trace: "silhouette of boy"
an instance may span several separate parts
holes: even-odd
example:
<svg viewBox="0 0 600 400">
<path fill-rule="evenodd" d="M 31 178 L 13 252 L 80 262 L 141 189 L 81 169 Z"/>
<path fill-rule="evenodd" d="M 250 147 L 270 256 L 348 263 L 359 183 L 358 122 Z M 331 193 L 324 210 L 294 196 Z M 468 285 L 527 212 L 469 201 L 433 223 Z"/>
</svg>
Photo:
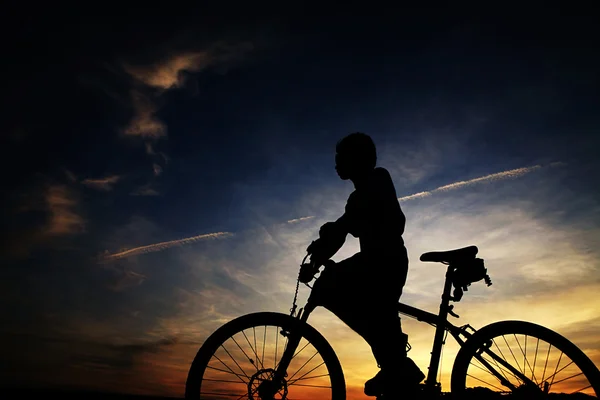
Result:
<svg viewBox="0 0 600 400">
<path fill-rule="evenodd" d="M 344 137 L 336 146 L 335 166 L 337 173 L 342 180 L 351 180 L 356 188 L 349 197 L 343 215 L 334 222 L 329 222 L 320 227 L 319 238 L 308 247 L 313 265 L 317 268 L 325 264 L 324 270 L 314 285 L 310 301 L 331 311 L 367 341 L 381 370 L 376 376 L 365 383 L 364 391 L 367 396 L 376 396 L 399 392 L 410 387 L 415 387 L 425 376 L 406 354 L 407 336 L 402 332 L 397 306 L 408 273 L 408 257 L 402 236 L 405 226 L 405 216 L 400 207 L 392 180 L 387 170 L 376 166 L 376 149 L 373 141 L 368 135 L 358 132 Z M 342 247 L 348 233 L 360 240 L 360 252 L 345 260 L 336 263 L 329 259 Z"/>
</svg>

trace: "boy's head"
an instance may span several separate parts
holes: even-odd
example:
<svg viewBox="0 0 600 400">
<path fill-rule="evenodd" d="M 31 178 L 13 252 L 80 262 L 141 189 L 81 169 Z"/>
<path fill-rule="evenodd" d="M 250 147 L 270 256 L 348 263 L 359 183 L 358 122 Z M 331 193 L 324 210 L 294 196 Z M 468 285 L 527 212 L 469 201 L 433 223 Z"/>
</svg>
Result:
<svg viewBox="0 0 600 400">
<path fill-rule="evenodd" d="M 375 168 L 377 158 L 375 145 L 371 137 L 366 134 L 360 132 L 356 132 L 349 135 L 340 140 L 336 146 L 335 169 L 342 180 L 350 179 L 354 179 L 364 175 Z"/>
</svg>

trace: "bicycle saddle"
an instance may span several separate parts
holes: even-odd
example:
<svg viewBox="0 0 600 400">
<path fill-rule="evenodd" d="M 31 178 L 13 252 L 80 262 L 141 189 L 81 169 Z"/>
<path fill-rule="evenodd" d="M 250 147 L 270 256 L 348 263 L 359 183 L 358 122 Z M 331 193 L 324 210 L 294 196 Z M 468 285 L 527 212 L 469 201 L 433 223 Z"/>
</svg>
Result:
<svg viewBox="0 0 600 400">
<path fill-rule="evenodd" d="M 446 251 L 433 252 L 429 252 L 425 253 L 420 256 L 420 260 L 424 262 L 445 262 L 450 264 L 461 261 L 467 259 L 472 259 L 478 254 L 478 249 L 475 245 L 470 246 L 458 249 Z"/>
</svg>

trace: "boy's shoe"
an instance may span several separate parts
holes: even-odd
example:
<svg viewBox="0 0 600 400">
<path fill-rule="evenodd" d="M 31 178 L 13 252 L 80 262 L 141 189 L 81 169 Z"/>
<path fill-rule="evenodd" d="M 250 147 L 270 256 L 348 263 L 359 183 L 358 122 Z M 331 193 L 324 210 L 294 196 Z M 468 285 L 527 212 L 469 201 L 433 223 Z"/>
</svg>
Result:
<svg viewBox="0 0 600 400">
<path fill-rule="evenodd" d="M 425 376 L 412 359 L 406 357 L 404 364 L 399 366 L 393 370 L 380 370 L 377 375 L 366 382 L 364 388 L 365 395 L 382 397 L 387 393 L 391 394 L 396 393 L 401 393 L 407 391 L 412 392 L 425 377 Z"/>
</svg>

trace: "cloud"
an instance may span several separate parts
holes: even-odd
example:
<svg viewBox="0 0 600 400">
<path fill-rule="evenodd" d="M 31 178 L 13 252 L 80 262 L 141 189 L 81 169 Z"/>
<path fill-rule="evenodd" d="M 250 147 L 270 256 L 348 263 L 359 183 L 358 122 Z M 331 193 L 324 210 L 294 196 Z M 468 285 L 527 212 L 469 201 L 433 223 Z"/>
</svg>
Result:
<svg viewBox="0 0 600 400">
<path fill-rule="evenodd" d="M 122 131 L 125 137 L 136 137 L 144 139 L 145 150 L 147 154 L 156 159 L 159 155 L 167 164 L 169 158 L 164 153 L 155 151 L 155 142 L 168 136 L 168 127 L 157 115 L 160 108 L 160 103 L 165 93 L 184 86 L 186 73 L 197 73 L 209 67 L 218 65 L 222 66 L 238 58 L 253 47 L 245 43 L 233 45 L 222 42 L 218 42 L 201 50 L 195 50 L 175 51 L 159 57 L 158 61 L 145 65 L 136 65 L 126 62 L 121 63 L 121 68 L 132 80 L 130 91 L 130 98 L 133 115 Z M 149 188 L 140 188 L 132 193 L 133 195 L 152 196 L 159 194 L 156 190 Z M 154 161 L 153 168 L 155 177 L 161 175 L 163 168 Z"/>
<path fill-rule="evenodd" d="M 8 231 L 0 247 L 1 259 L 20 260 L 25 260 L 31 255 L 31 251 L 36 248 L 57 248 L 57 243 L 53 240 L 58 237 L 73 235 L 85 232 L 87 223 L 86 219 L 82 216 L 81 203 L 77 191 L 68 183 L 42 183 L 34 182 L 29 186 L 21 191 L 7 192 L 7 203 L 4 208 Z"/>
<path fill-rule="evenodd" d="M 122 177 L 115 175 L 109 176 L 104 178 L 96 179 L 85 179 L 81 181 L 81 184 L 90 188 L 103 191 L 110 191 L 113 189 L 113 185 L 119 181 Z"/>
<path fill-rule="evenodd" d="M 430 196 L 436 193 L 459 189 L 473 185 L 507 179 L 512 179 L 517 178 L 529 173 L 544 168 L 540 165 L 535 165 L 535 166 L 519 168 L 495 173 L 480 177 L 465 181 L 459 181 L 439 187 L 430 191 L 425 191 L 398 198 L 399 201 L 402 202 L 411 200 Z M 550 164 L 550 166 L 561 166 L 565 164 L 559 162 Z"/>
<path fill-rule="evenodd" d="M 143 138 L 156 140 L 167 135 L 167 126 L 155 116 L 158 107 L 148 96 L 144 95 L 139 91 L 133 90 L 131 94 L 131 98 L 134 111 L 134 115 L 127 127 L 124 130 L 125 135 L 142 137 Z"/>
<path fill-rule="evenodd" d="M 72 191 L 65 186 L 61 185 L 54 185 L 47 188 L 45 199 L 48 210 L 50 214 L 50 218 L 45 230 L 46 235 L 54 236 L 65 235 L 79 233 L 83 232 L 85 228 L 85 221 L 77 212 L 78 201 Z"/>
<path fill-rule="evenodd" d="M 216 60 L 209 50 L 200 52 L 188 52 L 172 55 L 165 60 L 163 60 L 153 65 L 145 66 L 140 66 L 124 65 L 125 71 L 138 81 L 150 87 L 166 90 L 174 88 L 181 87 L 184 81 L 182 75 L 182 71 L 197 72 L 208 66 Z"/>
<path fill-rule="evenodd" d="M 226 238 L 233 236 L 232 232 L 217 232 L 213 233 L 203 234 L 187 238 L 158 243 L 134 248 L 112 254 L 107 254 L 102 257 L 102 261 L 111 261 L 136 255 L 165 250 L 172 247 L 193 243 L 200 240 Z"/>
<path fill-rule="evenodd" d="M 294 219 L 289 220 L 285 223 L 291 224 L 307 220 L 315 218 L 314 216 L 305 216 L 307 217 L 302 217 Z"/>
<path fill-rule="evenodd" d="M 170 90 L 182 87 L 185 81 L 182 72 L 198 72 L 210 66 L 234 59 L 248 50 L 249 46 L 230 46 L 219 44 L 202 51 L 187 51 L 169 55 L 156 63 L 148 65 L 132 65 L 128 63 L 123 63 L 123 69 L 137 84 L 131 93 L 131 97 L 134 110 L 134 116 L 123 132 L 127 135 L 141 137 L 154 140 L 167 136 L 167 126 L 154 115 L 158 110 L 155 98 Z M 147 89 L 159 89 L 153 97 Z M 146 150 L 149 154 L 153 153 L 152 147 L 147 146 Z"/>
<path fill-rule="evenodd" d="M 69 334 L 17 334 L 2 334 L 2 340 L 8 345 L 3 347 L 0 354 L 10 367 L 6 369 L 7 375 L 0 378 L 0 383 L 11 386 L 30 383 L 32 371 L 40 375 L 37 384 L 47 385 L 72 386 L 74 382 L 89 390 L 106 390 L 107 383 L 111 387 L 126 387 L 129 393 L 173 395 L 179 388 L 171 387 L 163 372 L 168 369 L 172 369 L 174 365 L 165 365 L 165 359 L 173 359 L 181 353 L 190 353 L 195 350 L 187 343 L 181 343 L 177 337 L 163 337 L 159 338 L 139 337 L 123 340 L 118 329 L 105 330 L 106 321 L 92 321 L 82 317 L 80 321 L 68 321 L 73 329 Z M 99 328 L 100 335 L 86 333 L 92 328 Z M 80 326 L 89 322 L 89 326 Z"/>
<path fill-rule="evenodd" d="M 70 171 L 66 169 L 64 169 L 63 172 L 64 172 L 66 177 L 69 181 L 74 183 L 78 181 L 78 180 L 75 174 Z"/>
<path fill-rule="evenodd" d="M 133 287 L 141 285 L 147 278 L 146 276 L 128 269 L 124 269 L 119 271 L 119 275 L 109 286 L 110 289 L 117 292 L 120 292 Z"/>
<path fill-rule="evenodd" d="M 158 191 L 153 188 L 152 188 L 150 184 L 148 184 L 140 187 L 134 190 L 130 193 L 130 195 L 137 196 L 157 196 L 161 194 Z"/>
<path fill-rule="evenodd" d="M 154 150 L 154 148 L 152 142 L 146 142 L 145 144 L 146 154 L 150 155 L 154 155 L 156 154 Z"/>
</svg>

